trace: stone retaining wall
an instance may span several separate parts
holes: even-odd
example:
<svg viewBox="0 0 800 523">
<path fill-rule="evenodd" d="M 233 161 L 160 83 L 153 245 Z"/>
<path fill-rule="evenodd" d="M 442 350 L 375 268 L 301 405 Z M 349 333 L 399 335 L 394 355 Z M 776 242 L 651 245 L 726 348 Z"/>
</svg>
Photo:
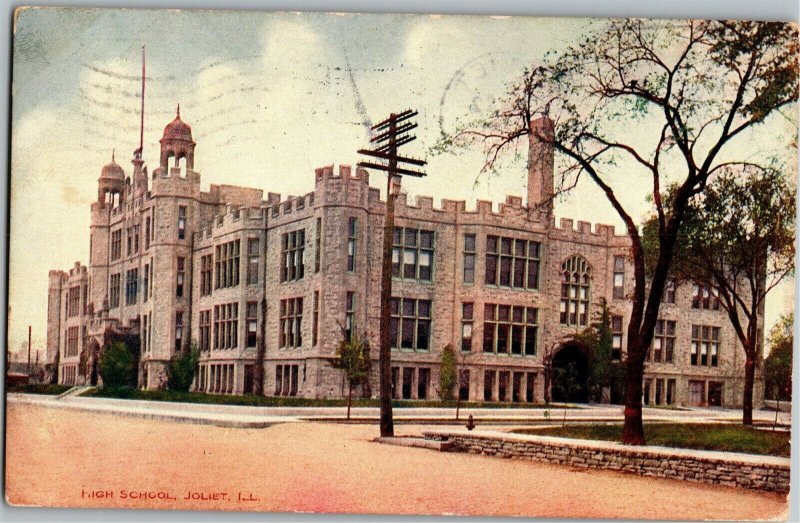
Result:
<svg viewBox="0 0 800 523">
<path fill-rule="evenodd" d="M 790 462 L 788 458 L 658 447 L 632 447 L 610 442 L 605 442 L 504 433 L 497 431 L 486 431 L 467 433 L 440 431 L 424 432 L 425 438 L 452 443 L 451 451 L 489 455 L 506 458 L 514 458 L 586 468 L 603 469 L 634 473 L 647 476 L 708 483 L 767 491 L 788 493 L 790 483 Z"/>
</svg>

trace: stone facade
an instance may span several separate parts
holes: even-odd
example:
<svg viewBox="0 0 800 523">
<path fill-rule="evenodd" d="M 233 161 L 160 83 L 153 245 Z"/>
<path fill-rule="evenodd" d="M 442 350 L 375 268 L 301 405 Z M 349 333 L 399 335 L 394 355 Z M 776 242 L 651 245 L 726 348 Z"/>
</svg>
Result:
<svg viewBox="0 0 800 523">
<path fill-rule="evenodd" d="M 521 435 L 487 431 L 472 433 L 431 431 L 424 434 L 426 438 L 437 441 L 448 442 L 452 451 L 487 455 L 503 458 L 514 458 L 584 468 L 615 470 L 649 476 L 785 493 L 790 491 L 790 459 L 768 456 L 659 447 L 633 447 L 611 442 L 581 441 L 571 439 L 529 435 Z"/>
<path fill-rule="evenodd" d="M 315 170 L 313 192 L 285 198 L 256 189 L 219 185 L 201 192 L 190 127 L 178 117 L 165 128 L 159 167 L 149 176 L 139 150 L 134 154 L 132 180 L 114 160 L 101 171 L 97 201 L 92 206 L 90 266 L 77 265 L 68 273 L 51 270 L 48 312 L 48 356 L 51 362 L 59 350 L 62 383 L 96 382 L 96 360 L 110 333 L 139 334 L 141 350 L 139 385 L 146 388 L 164 388 L 169 358 L 196 342 L 202 350 L 195 389 L 215 393 L 243 394 L 252 390 L 258 343 L 265 343 L 264 394 L 325 398 L 341 397 L 346 392 L 343 373 L 330 365 L 344 330 L 367 337 L 375 363 L 370 381 L 373 394 L 378 390 L 377 367 L 384 204 L 364 169 L 328 166 Z M 460 370 L 468 372 L 461 395 L 471 400 L 541 402 L 545 399 L 544 363 L 568 343 L 569 338 L 586 327 L 603 298 L 625 326 L 629 315 L 633 275 L 627 235 L 618 235 L 612 226 L 552 218 L 553 159 L 541 136 L 552 131 L 552 123 L 541 118 L 531 139 L 528 202 L 511 195 L 500 205 L 480 200 L 472 210 L 462 201 L 444 200 L 435 208 L 432 198 L 399 196 L 396 203 L 395 274 L 397 349 L 392 352 L 396 398 L 436 398 L 441 351 L 448 343 L 457 349 Z M 652 403 L 740 405 L 743 385 L 743 353 L 723 310 L 693 308 L 694 288 L 683 284 L 662 310 L 662 317 L 670 322 L 671 363 L 647 363 L 645 398 Z M 65 354 L 67 330 L 82 325 L 77 351 Z M 64 316 L 72 288 L 81 287 L 79 312 Z M 763 400 L 763 384 L 758 370 L 755 405 Z M 690 356 L 694 332 L 699 353 L 704 343 L 706 356 Z M 617 341 L 624 349 L 624 332 Z M 83 361 L 84 367 L 65 371 Z M 712 363 L 712 344 L 718 347 Z"/>
</svg>

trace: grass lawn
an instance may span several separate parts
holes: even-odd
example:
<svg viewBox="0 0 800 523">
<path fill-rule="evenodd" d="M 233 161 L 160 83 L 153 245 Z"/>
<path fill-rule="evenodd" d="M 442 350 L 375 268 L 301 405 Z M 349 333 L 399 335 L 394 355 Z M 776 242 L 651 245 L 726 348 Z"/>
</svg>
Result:
<svg viewBox="0 0 800 523">
<path fill-rule="evenodd" d="M 224 395 L 164 390 L 142 390 L 126 388 L 119 389 L 105 388 L 99 388 L 85 392 L 83 396 L 139 400 L 161 401 L 252 406 L 279 407 L 347 407 L 347 399 L 311 399 L 295 397 L 270 397 L 251 395 Z M 412 408 L 417 407 L 456 408 L 456 401 L 422 400 L 395 400 L 392 406 L 396 408 Z M 461 409 L 488 408 L 535 408 L 544 407 L 543 405 L 524 403 L 470 402 L 461 402 Z M 369 399 L 353 398 L 353 407 L 379 407 L 379 399 Z M 560 409 L 567 408 L 580 408 L 575 406 L 568 405 L 556 407 Z M 550 408 L 555 408 L 551 403 Z"/>
<path fill-rule="evenodd" d="M 41 394 L 52 395 L 59 395 L 73 387 L 67 385 L 51 384 L 26 384 L 24 385 L 18 385 L 9 387 L 7 392 L 18 393 Z"/>
<path fill-rule="evenodd" d="M 707 424 L 654 423 L 645 425 L 645 437 L 648 445 L 695 449 L 750 453 L 786 457 L 790 457 L 790 432 L 760 430 L 735 424 L 719 423 Z M 616 425 L 575 425 L 537 429 L 522 429 L 511 431 L 515 433 L 585 439 L 611 441 L 621 441 L 622 425 Z"/>
</svg>

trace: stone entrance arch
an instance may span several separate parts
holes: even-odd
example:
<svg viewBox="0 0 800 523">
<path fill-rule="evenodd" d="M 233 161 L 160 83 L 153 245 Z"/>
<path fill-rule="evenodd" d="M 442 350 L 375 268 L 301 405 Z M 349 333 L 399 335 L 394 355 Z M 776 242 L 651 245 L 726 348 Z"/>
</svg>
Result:
<svg viewBox="0 0 800 523">
<path fill-rule="evenodd" d="M 96 386 L 98 383 L 98 366 L 101 349 L 99 341 L 94 338 L 90 338 L 87 342 L 84 349 L 81 354 L 80 359 L 80 372 L 84 378 L 84 382 L 89 385 Z"/>
<path fill-rule="evenodd" d="M 590 371 L 588 353 L 588 348 L 576 341 L 570 341 L 563 344 L 553 356 L 552 361 L 552 400 L 558 402 L 587 403 L 589 399 L 589 389 L 588 384 Z"/>
</svg>

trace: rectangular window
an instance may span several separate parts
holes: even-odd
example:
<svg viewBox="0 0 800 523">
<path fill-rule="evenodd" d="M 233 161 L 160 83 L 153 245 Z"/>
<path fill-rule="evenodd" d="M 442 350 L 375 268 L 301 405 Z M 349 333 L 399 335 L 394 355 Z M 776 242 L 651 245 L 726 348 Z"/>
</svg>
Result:
<svg viewBox="0 0 800 523">
<path fill-rule="evenodd" d="M 474 305 L 473 303 L 463 303 L 462 305 L 461 350 L 465 352 L 471 352 L 472 348 Z"/>
<path fill-rule="evenodd" d="M 351 272 L 355 271 L 356 267 L 356 258 L 357 236 L 357 218 L 350 216 L 348 224 L 347 270 Z"/>
<path fill-rule="evenodd" d="M 486 266 L 485 281 L 487 285 L 506 287 L 517 289 L 538 289 L 540 264 L 540 243 L 533 241 L 494 236 L 488 235 L 486 243 Z"/>
<path fill-rule="evenodd" d="M 69 357 L 72 356 L 77 356 L 79 352 L 79 327 L 68 327 L 66 335 L 65 356 Z"/>
<path fill-rule="evenodd" d="M 434 246 L 434 232 L 412 228 L 395 228 L 393 236 L 392 269 L 392 277 L 400 279 L 427 281 L 432 281 Z"/>
<path fill-rule="evenodd" d="M 177 224 L 178 232 L 178 239 L 185 239 L 186 233 L 186 206 L 178 206 L 178 220 Z"/>
<path fill-rule="evenodd" d="M 655 379 L 655 404 L 660 406 L 663 402 L 664 384 L 664 379 Z"/>
<path fill-rule="evenodd" d="M 430 377 L 431 373 L 430 369 L 426 368 L 419 368 L 417 376 L 417 399 L 428 399 L 428 395 L 430 387 Z"/>
<path fill-rule="evenodd" d="M 131 305 L 135 304 L 137 300 L 138 273 L 138 269 L 132 269 L 127 271 L 126 276 L 126 304 Z"/>
<path fill-rule="evenodd" d="M 212 291 L 213 254 L 209 254 L 201 257 L 200 289 L 201 296 L 211 295 Z"/>
<path fill-rule="evenodd" d="M 122 230 L 118 229 L 111 233 L 111 261 L 117 260 L 121 258 L 122 234 Z"/>
<path fill-rule="evenodd" d="M 247 302 L 246 309 L 246 323 L 247 327 L 246 342 L 246 348 L 252 348 L 256 347 L 257 341 L 258 311 L 258 302 Z"/>
<path fill-rule="evenodd" d="M 498 401 L 506 402 L 509 401 L 508 395 L 509 389 L 509 371 L 499 371 L 498 376 Z"/>
<path fill-rule="evenodd" d="M 622 299 L 625 297 L 624 290 L 625 255 L 618 255 L 614 257 L 613 288 L 613 299 Z"/>
<path fill-rule="evenodd" d="M 184 290 L 185 274 L 185 257 L 178 257 L 177 260 L 176 288 L 176 297 L 183 297 Z"/>
<path fill-rule="evenodd" d="M 216 278 L 216 288 L 222 288 L 238 286 L 239 282 L 240 252 L 240 240 L 235 240 L 216 246 L 216 260 L 215 264 Z"/>
<path fill-rule="evenodd" d="M 319 314 L 319 291 L 314 291 L 313 297 L 312 324 L 312 345 L 315 346 L 318 344 Z"/>
<path fill-rule="evenodd" d="M 535 402 L 536 378 L 536 373 L 529 372 L 527 373 L 526 388 L 526 402 L 531 403 Z"/>
<path fill-rule="evenodd" d="M 143 290 L 143 302 L 146 303 L 149 297 L 150 279 L 150 265 L 146 263 L 144 267 Z"/>
<path fill-rule="evenodd" d="M 667 320 L 659 319 L 656 324 L 652 348 L 648 356 L 648 360 L 652 359 L 655 362 L 674 363 L 674 358 L 675 334 L 676 330 L 676 322 L 672 320 Z"/>
<path fill-rule="evenodd" d="M 247 280 L 247 284 L 259 284 L 259 262 L 260 240 L 259 238 L 250 238 L 248 241 L 248 257 Z"/>
<path fill-rule="evenodd" d="M 468 369 L 459 369 L 459 398 L 463 401 L 467 401 L 469 398 L 470 371 L 469 369 Z"/>
<path fill-rule="evenodd" d="M 282 253 L 281 282 L 293 281 L 302 279 L 304 275 L 304 249 L 305 239 L 304 228 L 293 232 L 282 234 Z"/>
<path fill-rule="evenodd" d="M 703 325 L 692 325 L 691 356 L 690 362 L 692 365 L 711 366 L 715 367 L 718 366 L 719 357 L 720 335 L 720 328 L 718 327 Z"/>
<path fill-rule="evenodd" d="M 403 381 L 401 389 L 402 399 L 411 399 L 412 383 L 414 378 L 415 370 L 414 368 L 405 367 L 403 370 Z"/>
<path fill-rule="evenodd" d="M 183 330 L 184 326 L 183 321 L 183 312 L 179 311 L 175 315 L 175 352 L 179 352 L 182 350 L 183 338 Z"/>
<path fill-rule="evenodd" d="M 612 361 L 617 361 L 621 360 L 623 337 L 623 316 L 616 315 L 612 315 L 611 320 L 612 345 L 611 352 L 611 357 Z"/>
<path fill-rule="evenodd" d="M 217 305 L 214 308 L 214 350 L 237 348 L 238 344 L 238 303 L 233 303 Z"/>
<path fill-rule="evenodd" d="M 117 273 L 110 276 L 109 303 L 109 308 L 117 308 L 120 304 L 120 296 L 121 278 L 121 274 Z"/>
<path fill-rule="evenodd" d="M 211 332 L 211 310 L 201 310 L 199 318 L 199 347 L 201 351 L 206 351 L 210 350 Z"/>
<path fill-rule="evenodd" d="M 492 370 L 485 370 L 484 373 L 484 401 L 494 401 L 494 386 L 496 371 Z"/>
<path fill-rule="evenodd" d="M 429 351 L 431 328 L 431 300 L 400 298 L 392 298 L 391 305 L 390 337 L 393 348 L 409 349 L 420 351 Z"/>
<path fill-rule="evenodd" d="M 144 245 L 145 243 L 144 249 L 148 249 L 150 245 L 151 233 L 151 219 L 148 215 L 145 220 L 145 226 Z"/>
<path fill-rule="evenodd" d="M 299 297 L 280 300 L 280 316 L 279 347 L 284 348 L 302 347 L 302 328 L 303 298 Z"/>
<path fill-rule="evenodd" d="M 276 365 L 275 390 L 275 396 L 296 396 L 298 388 L 299 369 L 298 365 Z"/>
<path fill-rule="evenodd" d="M 665 285 L 664 292 L 662 300 L 662 303 L 669 304 L 675 304 L 675 296 L 676 286 L 674 281 L 667 281 Z"/>
<path fill-rule="evenodd" d="M 464 258 L 463 281 L 465 283 L 474 283 L 476 254 L 476 234 L 464 234 Z"/>
<path fill-rule="evenodd" d="M 130 256 L 132 252 L 133 238 L 133 234 L 132 227 L 128 227 L 126 230 L 126 246 L 127 244 L 126 252 L 126 256 Z"/>
<path fill-rule="evenodd" d="M 354 315 L 355 311 L 355 292 L 350 291 L 346 292 L 345 309 L 345 322 L 344 326 L 345 330 L 345 340 L 352 340 L 355 333 Z"/>
<path fill-rule="evenodd" d="M 521 356 L 522 355 L 532 356 L 536 354 L 538 329 L 538 309 L 532 307 L 516 306 L 487 303 L 484 306 L 484 334 L 483 353 L 489 353 Z"/>
<path fill-rule="evenodd" d="M 321 247 L 322 225 L 322 218 L 316 218 L 315 233 L 315 267 L 314 272 L 317 273 L 320 271 L 321 263 Z"/>
<path fill-rule="evenodd" d="M 141 344 L 142 352 L 148 352 L 148 339 L 147 335 L 148 329 L 148 315 L 144 315 L 142 318 L 142 323 L 140 333 Z"/>
<path fill-rule="evenodd" d="M 666 405 L 675 405 L 675 399 L 676 379 L 667 379 L 666 398 Z"/>
<path fill-rule="evenodd" d="M 711 286 L 695 283 L 693 285 L 692 308 L 699 309 L 704 309 L 719 310 L 720 306 L 720 303 L 717 290 L 710 287 Z"/>
<path fill-rule="evenodd" d="M 138 254 L 140 245 L 140 225 L 138 224 L 133 226 L 133 252 Z"/>
<path fill-rule="evenodd" d="M 71 317 L 78 316 L 80 312 L 80 291 L 81 289 L 79 285 L 75 285 L 77 286 L 70 287 L 67 292 L 67 297 L 66 316 Z"/>
</svg>

